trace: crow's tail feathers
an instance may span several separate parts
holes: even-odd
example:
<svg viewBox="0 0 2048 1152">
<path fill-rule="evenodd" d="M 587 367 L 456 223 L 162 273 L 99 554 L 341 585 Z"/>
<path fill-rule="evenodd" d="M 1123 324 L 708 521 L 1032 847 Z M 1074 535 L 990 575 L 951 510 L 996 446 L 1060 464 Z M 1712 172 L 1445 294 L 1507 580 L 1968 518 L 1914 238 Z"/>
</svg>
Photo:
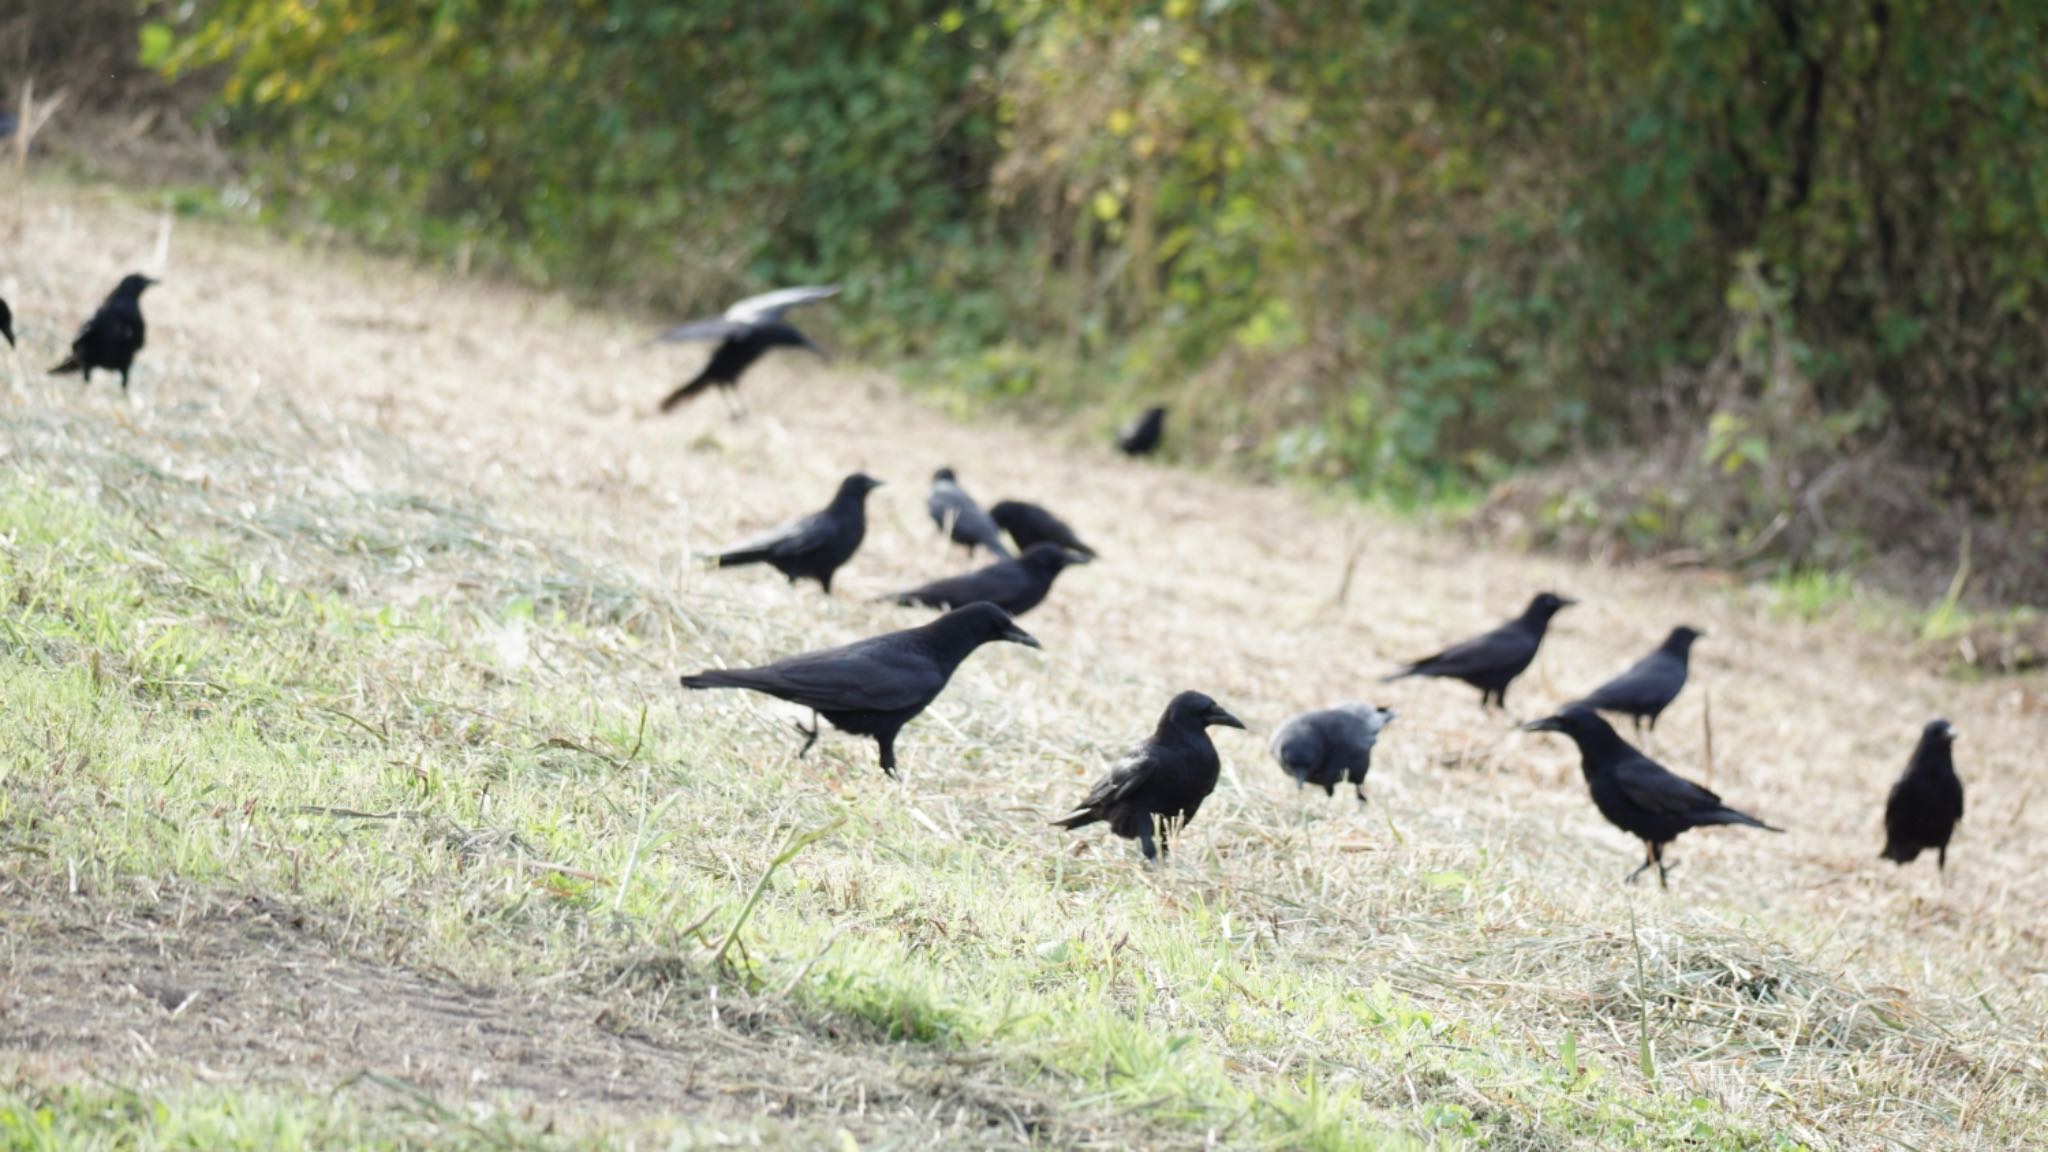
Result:
<svg viewBox="0 0 2048 1152">
<path fill-rule="evenodd" d="M 699 554 L 717 568 L 733 567 L 762 562 L 770 556 L 770 548 L 744 548 L 721 553 Z"/>
<path fill-rule="evenodd" d="M 1100 811 L 1093 809 L 1082 809 L 1066 817 L 1051 822 L 1053 826 L 1069 829 L 1073 829 L 1085 826 L 1103 820 L 1104 816 Z"/>
<path fill-rule="evenodd" d="M 1381 678 L 1381 683 L 1390 683 L 1417 675 L 1421 665 L 1409 665 Z"/>
<path fill-rule="evenodd" d="M 707 372 L 699 375 L 675 389 L 660 402 L 659 411 L 663 413 L 669 413 L 682 404 L 694 398 L 709 388 L 712 383 Z"/>
<path fill-rule="evenodd" d="M 82 371 L 82 364 L 75 353 L 66 357 L 63 362 L 49 370 L 50 374 L 67 374 Z"/>
<path fill-rule="evenodd" d="M 680 683 L 684 688 L 695 689 L 720 688 L 747 688 L 752 684 L 745 676 L 743 670 L 720 670 L 714 669 L 692 675 L 685 675 L 680 678 Z"/>
<path fill-rule="evenodd" d="M 1702 823 L 1748 826 L 1775 833 L 1783 833 L 1783 829 L 1768 824 L 1743 812 L 1723 806 L 1707 814 L 1708 818 Z"/>
</svg>

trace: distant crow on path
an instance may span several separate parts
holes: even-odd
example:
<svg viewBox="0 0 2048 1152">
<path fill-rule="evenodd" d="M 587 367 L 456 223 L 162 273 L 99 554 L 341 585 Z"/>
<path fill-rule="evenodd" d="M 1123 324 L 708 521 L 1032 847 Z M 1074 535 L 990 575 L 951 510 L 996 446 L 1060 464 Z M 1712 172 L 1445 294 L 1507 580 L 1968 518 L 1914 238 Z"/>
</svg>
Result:
<svg viewBox="0 0 2048 1152">
<path fill-rule="evenodd" d="M 1009 535 L 1019 550 L 1027 550 L 1039 543 L 1053 544 L 1092 559 L 1096 556 L 1095 550 L 1081 541 L 1070 526 L 1046 509 L 1038 505 L 1021 501 L 1003 500 L 987 510 L 992 520 Z"/>
<path fill-rule="evenodd" d="M 789 308 L 836 295 L 840 290 L 838 285 L 781 289 L 745 299 L 728 308 L 720 318 L 692 321 L 659 334 L 658 342 L 719 341 L 710 359 L 695 377 L 676 388 L 661 402 L 660 409 L 665 414 L 714 385 L 729 391 L 736 387 L 742 375 L 764 354 L 776 347 L 804 348 L 822 357 L 826 354 L 798 329 L 782 320 Z"/>
<path fill-rule="evenodd" d="M 71 354 L 62 362 L 50 370 L 52 374 L 81 373 L 88 384 L 95 368 L 120 372 L 122 389 L 127 390 L 133 360 L 145 342 L 145 327 L 139 303 L 142 292 L 158 282 L 142 274 L 131 274 L 124 278 L 79 331 L 72 344 Z"/>
<path fill-rule="evenodd" d="M 806 653 L 752 669 L 716 669 L 680 678 L 685 689 L 740 688 L 760 692 L 809 708 L 842 731 L 875 738 L 885 774 L 895 776 L 894 739 L 905 724 L 920 713 L 939 695 L 960 663 L 983 644 L 1001 640 L 1039 648 L 1039 643 L 994 605 L 978 603 L 952 611 L 925 625 L 864 640 L 842 647 Z M 815 717 L 811 727 L 796 726 L 807 738 L 798 756 L 806 755 L 819 734 Z"/>
<path fill-rule="evenodd" d="M 1954 767 L 1951 746 L 1958 733 L 1946 719 L 1937 719 L 1927 724 L 1907 767 L 1890 792 L 1885 811 L 1886 843 L 1881 856 L 1902 865 L 1913 860 L 1926 848 L 1938 851 L 1938 869 L 1945 872 L 1946 849 L 1964 810 L 1964 789 Z"/>
<path fill-rule="evenodd" d="M 800 578 L 815 579 L 829 596 L 834 573 L 856 553 L 865 536 L 865 503 L 868 493 L 883 483 L 863 473 L 855 473 L 844 478 L 828 507 L 740 544 L 713 557 L 718 567 L 732 567 L 765 562 L 786 576 L 792 585 Z"/>
<path fill-rule="evenodd" d="M 1349 780 L 1361 805 L 1366 802 L 1363 786 L 1370 767 L 1372 752 L 1381 729 L 1395 718 L 1395 712 L 1357 702 L 1349 702 L 1326 709 L 1304 712 L 1286 721 L 1271 739 L 1270 751 L 1280 766 L 1302 786 L 1320 785 L 1329 797 L 1338 783 Z"/>
<path fill-rule="evenodd" d="M 936 470 L 927 501 L 928 512 L 939 530 L 948 533 L 951 540 L 966 547 L 971 555 L 976 546 L 985 548 L 999 557 L 1009 558 L 1012 554 L 1003 543 L 998 525 L 958 483 L 953 469 L 947 467 Z"/>
<path fill-rule="evenodd" d="M 899 604 L 951 608 L 980 601 L 994 604 L 1015 617 L 1021 617 L 1041 602 L 1064 567 L 1090 562 L 1086 558 L 1053 544 L 1033 544 L 1021 557 L 999 561 L 966 574 L 936 581 L 886 598 Z"/>
<path fill-rule="evenodd" d="M 15 347 L 15 337 L 12 326 L 12 315 L 11 310 L 4 298 L 0 298 L 0 336 L 4 336 L 10 347 Z"/>
<path fill-rule="evenodd" d="M 1201 692 L 1184 691 L 1172 699 L 1152 734 L 1093 787 L 1073 814 L 1053 823 L 1068 830 L 1107 820 L 1117 837 L 1138 839 L 1144 858 L 1154 860 L 1167 851 L 1170 831 L 1187 826 L 1215 786 L 1220 774 L 1220 758 L 1206 730 L 1213 725 L 1243 729 L 1245 725 Z"/>
<path fill-rule="evenodd" d="M 1135 457 L 1151 454 L 1157 447 L 1162 436 L 1166 410 L 1163 406 L 1153 406 L 1122 428 L 1116 436 L 1117 447 L 1127 455 Z"/>
<path fill-rule="evenodd" d="M 1594 710 L 1631 716 L 1635 730 L 1640 731 L 1646 718 L 1653 733 L 1659 716 L 1669 706 L 1685 685 L 1688 675 L 1690 647 L 1705 634 L 1686 625 L 1673 629 L 1661 646 L 1620 675 L 1604 684 L 1575 704 Z"/>
<path fill-rule="evenodd" d="M 1388 682 L 1411 676 L 1456 678 L 1482 690 L 1482 709 L 1493 703 L 1505 709 L 1505 692 L 1510 683 L 1529 666 L 1536 654 L 1553 615 L 1576 602 L 1545 591 L 1536 596 L 1521 616 L 1498 628 L 1409 665 L 1384 678 Z"/>
<path fill-rule="evenodd" d="M 1523 726 L 1530 731 L 1563 733 L 1575 741 L 1581 754 L 1583 773 L 1596 807 L 1609 822 L 1644 841 L 1647 849 L 1647 860 L 1625 878 L 1631 883 L 1649 867 L 1657 867 L 1660 885 L 1668 888 L 1667 871 L 1676 864 L 1664 861 L 1664 849 L 1681 833 L 1701 826 L 1742 825 L 1779 833 L 1783 831 L 1725 805 L 1715 793 L 1673 774 L 1629 744 L 1597 713 L 1581 707 L 1570 707 L 1555 715 Z"/>
</svg>

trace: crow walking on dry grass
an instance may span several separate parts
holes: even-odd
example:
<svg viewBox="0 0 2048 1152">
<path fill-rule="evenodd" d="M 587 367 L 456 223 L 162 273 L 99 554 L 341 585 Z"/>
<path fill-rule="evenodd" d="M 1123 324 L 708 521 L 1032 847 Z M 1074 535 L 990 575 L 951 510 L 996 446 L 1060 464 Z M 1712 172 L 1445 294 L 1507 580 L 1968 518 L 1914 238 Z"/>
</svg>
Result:
<svg viewBox="0 0 2048 1152">
<path fill-rule="evenodd" d="M 135 356 L 145 343 L 145 326 L 140 307 L 140 295 L 158 281 L 140 274 L 130 274 L 123 279 L 76 335 L 69 357 L 50 370 L 53 375 L 80 371 L 88 384 L 95 368 L 118 371 L 124 393 L 128 388 L 130 372 Z"/>
<path fill-rule="evenodd" d="M 940 531 L 948 533 L 951 540 L 966 547 L 971 555 L 976 547 L 984 548 L 1000 557 L 1009 558 L 1012 554 L 1002 541 L 1000 530 L 995 522 L 959 484 L 952 468 L 946 467 L 935 471 L 927 501 L 928 512 Z"/>
<path fill-rule="evenodd" d="M 764 355 L 777 347 L 802 348 L 824 358 L 825 352 L 782 317 L 793 307 L 837 295 L 839 286 L 785 288 L 745 299 L 728 308 L 722 317 L 693 321 L 668 330 L 655 337 L 658 342 L 718 341 L 712 356 L 698 374 L 672 391 L 660 404 L 660 411 L 667 413 L 714 385 L 730 393 L 745 372 Z"/>
<path fill-rule="evenodd" d="M 1647 719 L 1650 730 L 1654 732 L 1658 718 L 1682 690 L 1688 678 L 1690 648 L 1705 634 L 1686 625 L 1673 629 L 1661 646 L 1624 672 L 1575 703 L 1578 707 L 1630 716 L 1638 733 Z"/>
<path fill-rule="evenodd" d="M 1487 633 L 1465 641 L 1409 665 L 1386 677 L 1386 683 L 1411 676 L 1451 678 L 1465 682 L 1482 691 L 1482 708 L 1496 704 L 1505 709 L 1505 690 L 1533 661 L 1553 615 L 1576 602 L 1545 591 L 1535 597 L 1521 616 Z"/>
<path fill-rule="evenodd" d="M 865 503 L 868 494 L 883 483 L 861 472 L 845 477 L 828 507 L 740 544 L 713 557 L 717 567 L 733 567 L 766 562 L 794 583 L 799 579 L 815 579 L 829 596 L 833 574 L 855 554 L 864 539 L 866 526 Z"/>
<path fill-rule="evenodd" d="M 1326 709 L 1304 712 L 1286 721 L 1273 737 L 1269 749 L 1279 765 L 1302 786 L 1321 786 L 1329 797 L 1338 783 L 1349 780 L 1361 805 L 1366 801 L 1363 785 L 1370 768 L 1371 755 L 1381 729 L 1395 718 L 1395 712 L 1356 702 L 1349 702 Z"/>
<path fill-rule="evenodd" d="M 1243 729 L 1245 725 L 1201 692 L 1185 691 L 1173 697 L 1152 734 L 1093 787 L 1073 814 L 1053 823 L 1069 830 L 1105 820 L 1118 837 L 1138 840 L 1145 859 L 1154 860 L 1167 851 L 1170 831 L 1187 826 L 1215 786 L 1220 774 L 1220 758 L 1206 730 L 1213 725 Z"/>
<path fill-rule="evenodd" d="M 1907 767 L 1890 792 L 1885 811 L 1886 843 L 1881 856 L 1902 865 L 1912 861 L 1926 848 L 1937 849 L 1938 869 L 1945 872 L 1946 849 L 1964 810 L 1964 789 L 1953 764 L 1952 745 L 1958 733 L 1946 719 L 1937 719 L 1927 724 Z"/>
<path fill-rule="evenodd" d="M 1149 408 L 1119 431 L 1116 438 L 1117 447 L 1125 454 L 1134 457 L 1149 455 L 1156 450 L 1161 440 L 1167 411 L 1163 406 L 1154 406 Z"/>
<path fill-rule="evenodd" d="M 1094 549 L 1081 541 L 1070 526 L 1045 508 L 1028 502 L 1006 500 L 997 503 L 988 510 L 991 519 L 1007 533 L 1020 551 L 1026 551 L 1040 543 L 1052 544 L 1091 559 L 1098 555 Z"/>
<path fill-rule="evenodd" d="M 933 582 L 886 598 L 902 605 L 953 608 L 980 601 L 994 604 L 1018 618 L 1042 602 L 1060 573 L 1068 566 L 1088 563 L 1087 558 L 1053 544 L 1040 543 L 1028 548 L 1021 557 L 1001 561 L 965 574 Z"/>
</svg>

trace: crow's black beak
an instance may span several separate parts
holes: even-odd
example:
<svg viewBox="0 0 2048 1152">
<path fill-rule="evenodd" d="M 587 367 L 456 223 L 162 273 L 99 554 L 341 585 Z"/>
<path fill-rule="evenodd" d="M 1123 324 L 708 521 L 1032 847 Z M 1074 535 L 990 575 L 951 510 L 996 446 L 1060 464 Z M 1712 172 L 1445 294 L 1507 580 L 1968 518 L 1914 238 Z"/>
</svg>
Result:
<svg viewBox="0 0 2048 1152">
<path fill-rule="evenodd" d="M 1383 709 L 1382 714 L 1383 718 L 1382 723 L 1390 723 L 1398 718 L 1398 713 L 1392 709 Z"/>
<path fill-rule="evenodd" d="M 1013 623 L 1005 626 L 998 639 L 1019 644 L 1036 649 L 1042 649 L 1042 645 L 1036 638 Z"/>
<path fill-rule="evenodd" d="M 1520 726 L 1522 730 L 1534 732 L 1562 732 L 1566 730 L 1559 716 L 1551 716 L 1526 723 Z"/>
<path fill-rule="evenodd" d="M 1246 725 L 1230 713 L 1220 707 L 1214 707 L 1207 716 L 1206 721 L 1209 726 L 1221 726 L 1245 730 Z"/>
<path fill-rule="evenodd" d="M 1065 550 L 1067 565 L 1084 565 L 1092 563 L 1092 558 L 1087 555 L 1069 550 Z"/>
</svg>

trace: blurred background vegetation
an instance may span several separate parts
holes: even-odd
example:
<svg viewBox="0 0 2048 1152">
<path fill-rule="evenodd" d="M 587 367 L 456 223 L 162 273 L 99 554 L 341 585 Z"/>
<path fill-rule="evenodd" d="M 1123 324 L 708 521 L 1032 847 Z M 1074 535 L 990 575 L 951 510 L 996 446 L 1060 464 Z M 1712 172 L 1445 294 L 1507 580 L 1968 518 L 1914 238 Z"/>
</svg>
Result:
<svg viewBox="0 0 2048 1152">
<path fill-rule="evenodd" d="M 1866 569 L 1911 591 L 1962 587 L 2010 601 L 2048 595 L 2048 29 L 2036 6 L 1980 0 L 1590 0 L 1572 5 L 1500 0 L 785 0 L 22 0 L 35 33 L 7 69 L 61 68 L 66 51 L 112 45 L 170 84 L 197 130 L 226 144 L 247 190 L 274 220 L 341 228 L 371 244 L 684 316 L 781 283 L 845 281 L 844 303 L 818 320 L 836 341 L 963 398 L 1109 423 L 1145 400 L 1174 403 L 1179 452 L 1406 502 L 1460 503 L 1483 530 L 1535 543 L 1699 563 Z"/>
</svg>

